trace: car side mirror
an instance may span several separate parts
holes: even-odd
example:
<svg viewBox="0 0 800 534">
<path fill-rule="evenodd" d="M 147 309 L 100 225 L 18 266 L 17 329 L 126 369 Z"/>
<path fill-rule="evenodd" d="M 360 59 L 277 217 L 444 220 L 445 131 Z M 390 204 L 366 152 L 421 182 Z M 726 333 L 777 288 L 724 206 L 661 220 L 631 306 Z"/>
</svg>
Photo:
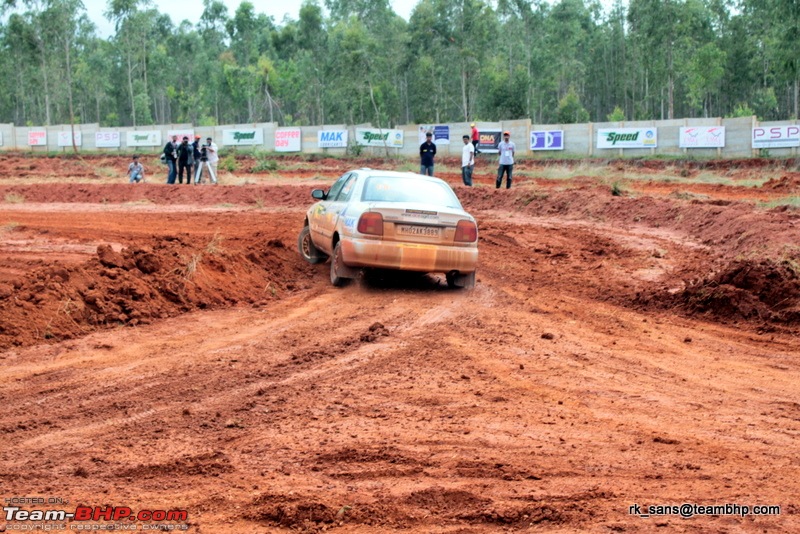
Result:
<svg viewBox="0 0 800 534">
<path fill-rule="evenodd" d="M 314 199 L 321 200 L 325 200 L 327 196 L 323 190 L 319 189 L 316 189 L 312 191 L 311 195 Z"/>
</svg>

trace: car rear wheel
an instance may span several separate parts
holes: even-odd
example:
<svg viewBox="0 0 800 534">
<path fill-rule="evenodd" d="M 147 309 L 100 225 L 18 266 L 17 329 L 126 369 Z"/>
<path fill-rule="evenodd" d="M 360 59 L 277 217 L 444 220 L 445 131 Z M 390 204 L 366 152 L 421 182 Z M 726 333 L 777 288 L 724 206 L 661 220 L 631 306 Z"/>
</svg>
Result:
<svg viewBox="0 0 800 534">
<path fill-rule="evenodd" d="M 474 270 L 472 273 L 460 274 L 456 272 L 452 272 L 446 273 L 446 280 L 449 288 L 453 288 L 474 289 L 476 277 L 476 273 Z"/>
<path fill-rule="evenodd" d="M 341 243 L 337 242 L 335 246 L 331 260 L 330 276 L 332 285 L 336 287 L 341 287 L 345 285 L 349 282 L 350 278 L 343 275 L 343 272 L 346 271 L 346 267 L 343 263 L 341 247 Z"/>
<path fill-rule="evenodd" d="M 324 253 L 318 250 L 311 239 L 309 226 L 304 226 L 299 235 L 298 240 L 298 248 L 301 255 L 306 261 L 312 264 L 317 264 L 323 262 L 327 257 Z"/>
</svg>

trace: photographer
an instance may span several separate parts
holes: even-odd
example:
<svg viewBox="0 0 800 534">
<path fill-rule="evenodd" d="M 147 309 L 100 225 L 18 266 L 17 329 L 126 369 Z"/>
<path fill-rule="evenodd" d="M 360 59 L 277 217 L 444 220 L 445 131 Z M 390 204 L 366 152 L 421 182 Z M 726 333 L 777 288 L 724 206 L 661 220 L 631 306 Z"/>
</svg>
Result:
<svg viewBox="0 0 800 534">
<path fill-rule="evenodd" d="M 197 166 L 197 171 L 195 179 L 195 183 L 198 184 L 202 182 L 202 172 L 204 168 L 207 168 L 210 179 L 212 183 L 217 184 L 217 166 L 219 159 L 217 145 L 213 142 L 211 137 L 208 137 L 205 144 L 200 147 L 200 162 Z"/>
<path fill-rule="evenodd" d="M 177 151 L 178 157 L 178 183 L 182 185 L 183 181 L 184 170 L 186 173 L 186 184 L 189 185 L 191 183 L 192 169 L 195 163 L 193 146 L 189 144 L 189 140 L 187 136 L 183 136 L 182 142 L 178 147 Z"/>
</svg>

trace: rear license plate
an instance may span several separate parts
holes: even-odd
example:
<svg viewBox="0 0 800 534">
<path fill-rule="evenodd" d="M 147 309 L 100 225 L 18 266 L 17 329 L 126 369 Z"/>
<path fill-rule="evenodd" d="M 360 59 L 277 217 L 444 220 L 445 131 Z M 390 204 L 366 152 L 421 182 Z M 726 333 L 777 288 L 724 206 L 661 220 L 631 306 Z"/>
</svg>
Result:
<svg viewBox="0 0 800 534">
<path fill-rule="evenodd" d="M 432 237 L 440 237 L 440 229 L 435 227 L 426 226 L 404 225 L 397 225 L 397 233 L 402 235 Z"/>
</svg>

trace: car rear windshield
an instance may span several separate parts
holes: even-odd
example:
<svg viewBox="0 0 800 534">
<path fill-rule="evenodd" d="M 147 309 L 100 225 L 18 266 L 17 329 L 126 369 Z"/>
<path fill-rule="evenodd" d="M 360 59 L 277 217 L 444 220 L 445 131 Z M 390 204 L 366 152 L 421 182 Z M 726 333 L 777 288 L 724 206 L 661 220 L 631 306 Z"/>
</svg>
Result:
<svg viewBox="0 0 800 534">
<path fill-rule="evenodd" d="M 373 176 L 366 179 L 362 197 L 362 202 L 401 202 L 422 203 L 446 207 L 461 209 L 461 205 L 457 197 L 447 184 L 431 180 L 384 176 Z"/>
</svg>

